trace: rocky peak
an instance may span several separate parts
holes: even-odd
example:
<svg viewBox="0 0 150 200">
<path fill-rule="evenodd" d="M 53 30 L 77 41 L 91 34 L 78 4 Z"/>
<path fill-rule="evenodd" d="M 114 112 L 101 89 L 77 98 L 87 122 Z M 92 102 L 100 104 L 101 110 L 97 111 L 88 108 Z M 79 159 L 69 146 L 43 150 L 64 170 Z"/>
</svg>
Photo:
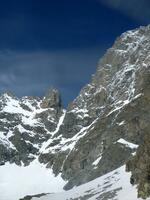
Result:
<svg viewBox="0 0 150 200">
<path fill-rule="evenodd" d="M 12 97 L 16 98 L 15 94 L 11 91 L 7 91 L 3 93 L 2 92 L 1 96 L 6 97 L 8 96 L 14 98 Z"/>
<path fill-rule="evenodd" d="M 132 146 L 124 144 L 132 143 L 136 145 L 140 143 L 142 137 L 145 131 L 148 127 L 149 105 L 149 73 L 150 67 L 149 63 L 150 37 L 150 28 L 149 27 L 142 27 L 125 33 L 118 37 L 114 44 L 99 61 L 96 72 L 92 77 L 91 82 L 81 89 L 80 93 L 76 99 L 68 106 L 63 122 L 58 131 L 53 137 L 53 141 L 50 141 L 46 151 L 49 155 L 50 160 L 49 161 L 48 166 L 52 166 L 55 174 L 61 172 L 63 177 L 69 181 L 65 188 L 68 189 L 76 185 L 89 181 L 118 167 L 125 163 L 135 150 Z M 91 164 L 99 157 L 99 161 L 96 167 Z"/>
<path fill-rule="evenodd" d="M 58 91 L 53 89 L 48 91 L 47 95 L 42 100 L 38 97 L 31 97 L 26 96 L 21 98 L 16 97 L 10 93 L 5 93 L 0 96 L 0 142 L 2 151 L 0 151 L 0 161 L 3 162 L 10 161 L 20 165 L 22 161 L 27 166 L 39 153 L 40 148 L 44 141 L 46 141 L 51 137 L 52 133 L 57 127 L 58 122 L 64 111 L 59 105 L 58 96 Z M 43 103 L 46 106 L 42 108 Z"/>
<path fill-rule="evenodd" d="M 59 90 L 57 90 L 53 88 L 49 88 L 41 103 L 41 108 L 53 108 L 60 107 L 61 105 L 61 100 L 60 95 L 58 91 Z"/>
<path fill-rule="evenodd" d="M 148 27 L 141 27 L 137 29 L 127 32 L 118 37 L 111 49 L 108 49 L 104 56 L 99 60 L 97 67 L 96 73 L 92 77 L 91 82 L 84 87 L 81 91 L 79 95 L 73 102 L 69 104 L 65 118 L 65 122 L 60 131 L 61 133 L 63 132 L 65 137 L 71 137 L 74 135 L 82 128 L 81 123 L 82 118 L 82 124 L 87 126 L 95 119 L 103 115 L 103 113 L 108 113 L 116 109 L 123 107 L 128 102 L 132 101 L 132 99 L 138 95 L 143 93 L 142 88 L 145 87 L 145 80 L 146 74 L 150 69 L 149 63 L 150 37 L 149 35 L 150 29 L 149 25 Z"/>
</svg>

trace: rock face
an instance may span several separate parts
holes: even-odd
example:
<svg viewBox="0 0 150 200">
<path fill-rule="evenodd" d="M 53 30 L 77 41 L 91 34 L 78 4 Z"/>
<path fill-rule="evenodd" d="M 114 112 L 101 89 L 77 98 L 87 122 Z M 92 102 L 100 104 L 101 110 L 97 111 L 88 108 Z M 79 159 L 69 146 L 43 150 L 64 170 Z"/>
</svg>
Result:
<svg viewBox="0 0 150 200">
<path fill-rule="evenodd" d="M 60 95 L 58 91 L 59 90 L 57 90 L 53 88 L 49 88 L 47 92 L 41 103 L 41 108 L 55 108 L 57 109 L 62 106 L 61 105 Z"/>
<path fill-rule="evenodd" d="M 148 198 L 150 195 L 150 155 L 150 138 L 148 133 L 144 136 L 144 140 L 142 143 L 139 147 L 137 151 L 135 156 L 127 162 L 126 167 L 126 171 L 131 171 L 132 173 L 132 175 L 130 179 L 131 184 L 135 184 L 138 185 L 138 197 L 140 197 L 144 199 Z"/>
<path fill-rule="evenodd" d="M 53 137 L 53 141 L 50 141 L 45 153 L 41 155 L 47 157 L 48 166 L 53 168 L 56 175 L 61 172 L 63 178 L 68 180 L 68 184 L 64 188 L 69 189 L 75 185 L 79 185 L 104 174 L 122 165 L 131 157 L 135 149 L 126 142 L 129 142 L 137 145 L 141 143 L 146 130 L 150 130 L 149 125 L 150 108 L 149 101 L 150 70 L 149 61 L 150 39 L 150 27 L 148 26 L 124 33 L 116 40 L 112 48 L 110 48 L 98 63 L 97 70 L 90 83 L 85 86 L 81 91 L 79 95 L 73 102 L 69 104 L 63 122 L 58 131 Z"/>
<path fill-rule="evenodd" d="M 91 82 L 82 89 L 79 95 L 73 102 L 68 105 L 66 111 L 62 110 L 60 98 L 58 91 L 54 89 L 50 89 L 47 94 L 42 100 L 38 98 L 30 97 L 25 97 L 21 99 L 5 94 L 0 97 L 0 156 L 2 164 L 7 161 L 14 162 L 18 164 L 22 162 L 27 165 L 37 156 L 40 162 L 44 163 L 47 167 L 52 169 L 56 176 L 61 173 L 63 178 L 68 181 L 64 189 L 69 189 L 76 185 L 80 185 L 107 173 L 129 162 L 127 169 L 133 171 L 132 180 L 139 185 L 139 196 L 145 197 L 142 192 L 149 189 L 149 182 L 145 184 L 146 179 L 144 172 L 146 168 L 149 175 L 149 151 L 148 140 L 146 140 L 146 146 L 143 138 L 149 133 L 150 129 L 150 58 L 149 54 L 150 50 L 150 26 L 147 26 L 127 32 L 118 37 L 114 44 L 99 61 L 96 72 L 92 77 Z M 138 145 L 143 144 L 139 149 L 135 158 L 132 158 Z M 141 152 L 144 152 L 144 159 Z M 130 157 L 134 161 L 129 161 Z M 148 191 L 145 196 L 149 195 Z M 142 177 L 142 183 L 140 182 Z"/>
</svg>

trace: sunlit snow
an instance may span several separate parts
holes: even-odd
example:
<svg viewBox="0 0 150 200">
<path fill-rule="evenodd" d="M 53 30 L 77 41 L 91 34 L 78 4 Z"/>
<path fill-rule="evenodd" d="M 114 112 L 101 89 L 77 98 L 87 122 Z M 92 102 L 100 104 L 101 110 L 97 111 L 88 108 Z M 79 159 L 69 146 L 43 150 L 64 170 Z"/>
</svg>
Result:
<svg viewBox="0 0 150 200">
<path fill-rule="evenodd" d="M 123 166 L 107 174 L 87 183 L 80 186 L 74 188 L 68 191 L 60 192 L 62 193 L 51 194 L 44 196 L 40 198 L 32 198 L 32 200 L 71 200 L 76 198 L 77 199 L 83 199 L 84 196 L 89 195 L 88 200 L 92 200 L 101 199 L 99 196 L 109 192 L 112 193 L 116 190 L 116 192 L 115 197 L 110 198 L 113 200 L 142 200 L 139 198 L 137 198 L 137 191 L 136 186 L 132 186 L 130 183 L 130 173 L 126 173 L 125 170 L 125 166 Z M 91 197 L 90 195 L 91 193 L 92 195 Z M 150 200 L 150 199 L 146 199 L 149 200 Z"/>
<path fill-rule="evenodd" d="M 51 169 L 47 169 L 44 165 L 41 164 L 36 160 L 26 167 L 22 166 L 18 166 L 14 164 L 12 164 L 6 163 L 4 166 L 0 166 L 0 200 L 18 200 L 23 197 L 27 195 L 33 195 L 41 193 L 53 193 L 62 191 L 64 189 L 62 189 L 65 184 L 65 183 L 59 175 L 55 177 Z"/>
<path fill-rule="evenodd" d="M 134 149 L 138 148 L 138 145 L 131 143 L 121 138 L 121 140 L 120 138 L 117 142 L 125 145 L 131 148 L 132 149 L 136 148 Z"/>
</svg>

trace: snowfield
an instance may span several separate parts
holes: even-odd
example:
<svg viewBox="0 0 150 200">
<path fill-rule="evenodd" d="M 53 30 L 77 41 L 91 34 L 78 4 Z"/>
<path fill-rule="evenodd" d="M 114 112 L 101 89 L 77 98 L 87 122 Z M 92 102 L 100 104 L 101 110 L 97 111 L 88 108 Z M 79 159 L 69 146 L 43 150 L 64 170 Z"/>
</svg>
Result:
<svg viewBox="0 0 150 200">
<path fill-rule="evenodd" d="M 76 199 L 80 200 L 84 197 L 88 197 L 87 200 L 92 200 L 103 199 L 104 196 L 108 199 L 113 200 L 142 200 L 139 198 L 137 198 L 137 192 L 136 187 L 131 185 L 130 182 L 130 173 L 126 173 L 125 170 L 125 166 L 123 166 L 107 174 L 87 183 L 77 187 L 74 187 L 73 189 L 59 193 L 53 194 L 49 194 L 45 196 L 38 198 L 35 197 L 31 199 L 34 200 L 72 200 Z M 149 199 L 146 200 L 150 200 L 150 197 Z"/>
<path fill-rule="evenodd" d="M 125 173 L 125 165 L 113 171 L 94 180 L 80 186 L 74 188 L 70 190 L 66 191 L 63 190 L 63 187 L 66 183 L 59 174 L 56 178 L 50 169 L 45 168 L 45 166 L 39 163 L 37 159 L 30 164 L 30 165 L 26 167 L 13 164 L 6 163 L 4 166 L 0 166 L 0 200 L 18 200 L 23 197 L 27 195 L 34 195 L 44 193 L 50 193 L 46 195 L 39 198 L 33 196 L 32 200 L 71 200 L 76 199 L 80 200 L 81 198 L 86 197 L 90 200 L 102 199 L 106 195 L 110 197 L 110 200 L 142 200 L 139 198 L 137 198 L 137 191 L 136 187 L 130 184 L 130 173 Z M 150 200 L 150 198 L 146 199 Z"/>
<path fill-rule="evenodd" d="M 18 166 L 14 164 L 11 164 L 7 163 L 3 166 L 0 166 L 0 200 L 18 200 L 23 197 L 27 195 L 33 195 L 41 193 L 49 193 L 60 192 L 65 184 L 65 181 L 63 181 L 60 175 L 56 177 L 54 175 L 51 170 L 52 169 L 47 169 L 44 165 L 40 164 L 37 160 L 34 160 L 30 165 L 26 167 L 22 166 Z"/>
</svg>

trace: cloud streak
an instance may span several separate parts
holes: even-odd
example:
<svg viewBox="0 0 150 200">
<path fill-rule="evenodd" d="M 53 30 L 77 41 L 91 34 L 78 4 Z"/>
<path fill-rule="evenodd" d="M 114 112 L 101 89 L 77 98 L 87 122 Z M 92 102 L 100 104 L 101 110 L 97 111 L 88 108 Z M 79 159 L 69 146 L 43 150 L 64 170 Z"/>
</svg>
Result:
<svg viewBox="0 0 150 200">
<path fill-rule="evenodd" d="M 0 85 L 2 85 L 7 86 L 12 84 L 15 83 L 15 78 L 14 74 L 8 73 L 10 74 L 3 73 L 1 74 L 0 75 Z"/>
<path fill-rule="evenodd" d="M 4 92 L 4 90 L 11 90 L 19 96 L 30 95 L 35 95 L 42 96 L 48 87 L 52 86 L 57 88 L 61 91 L 64 102 L 66 104 L 74 98 L 78 93 L 82 86 L 88 82 L 91 76 L 91 74 L 95 72 L 96 67 L 96 63 L 99 57 L 103 52 L 105 48 L 100 47 L 102 49 L 97 48 L 87 49 L 81 49 L 61 51 L 40 51 L 30 52 L 0 51 L 0 92 Z"/>
<path fill-rule="evenodd" d="M 141 0 L 125 0 L 127 1 L 121 0 L 97 0 L 101 3 L 111 8 L 119 11 L 127 15 L 128 16 L 133 18 L 137 20 L 145 23 L 149 22 L 150 16 L 150 11 L 149 13 L 150 6 L 150 4 L 149 0 L 145 0 L 139 1 Z"/>
</svg>

